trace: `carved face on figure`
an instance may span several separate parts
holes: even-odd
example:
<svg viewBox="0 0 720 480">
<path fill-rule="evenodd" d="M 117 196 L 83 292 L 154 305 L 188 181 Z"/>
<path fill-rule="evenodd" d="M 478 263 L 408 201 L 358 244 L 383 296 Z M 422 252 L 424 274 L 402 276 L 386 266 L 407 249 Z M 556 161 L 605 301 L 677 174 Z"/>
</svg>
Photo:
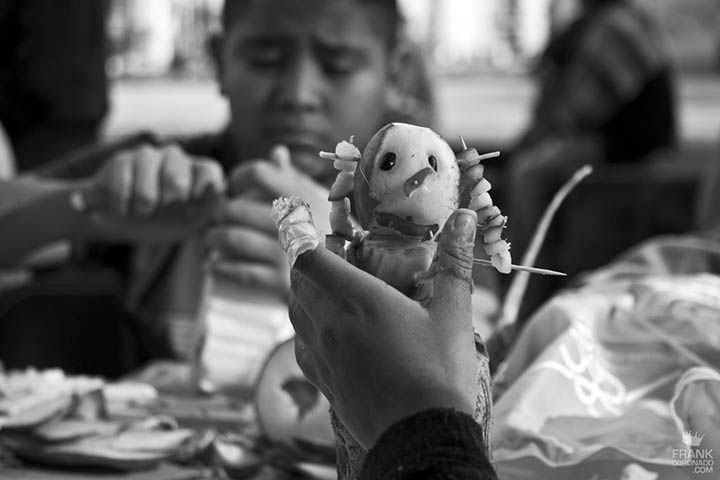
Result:
<svg viewBox="0 0 720 480">
<path fill-rule="evenodd" d="M 402 123 L 391 123 L 379 130 L 371 139 L 364 150 L 360 164 L 355 176 L 354 193 L 356 212 L 362 227 L 374 233 L 385 234 L 399 234 L 424 240 L 431 238 L 441 229 L 449 216 L 459 207 L 460 170 L 453 151 L 442 137 L 430 129 Z"/>
</svg>

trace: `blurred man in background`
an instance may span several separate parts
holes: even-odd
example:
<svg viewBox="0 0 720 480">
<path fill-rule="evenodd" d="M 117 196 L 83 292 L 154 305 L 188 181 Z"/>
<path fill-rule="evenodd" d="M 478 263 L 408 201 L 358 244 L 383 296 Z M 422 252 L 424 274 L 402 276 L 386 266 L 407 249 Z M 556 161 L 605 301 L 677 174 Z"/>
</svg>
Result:
<svg viewBox="0 0 720 480">
<path fill-rule="evenodd" d="M 648 158 L 655 153 L 674 147 L 677 139 L 675 70 L 670 40 L 655 18 L 635 0 L 576 0 L 576 6 L 568 0 L 561 0 L 556 9 L 558 26 L 538 63 L 537 72 L 538 91 L 530 124 L 518 143 L 510 167 L 507 197 L 512 227 L 510 234 L 515 255 L 523 255 L 542 212 L 559 186 L 584 164 L 611 164 L 637 162 Z M 547 279 L 533 278 L 521 317 L 526 317 L 550 292 L 552 286 Z M 549 237 L 539 263 L 552 266 L 555 261 L 550 250 L 555 241 Z"/>
<path fill-rule="evenodd" d="M 271 199 L 295 193 L 312 202 L 317 219 L 328 219 L 327 188 L 337 173 L 331 163 L 318 157 L 319 150 L 333 151 L 336 143 L 353 135 L 360 147 L 389 119 L 411 120 L 411 113 L 394 111 L 394 107 L 414 103 L 396 100 L 404 95 L 402 77 L 405 71 L 417 71 L 406 64 L 417 57 L 409 55 L 402 37 L 402 21 L 395 0 L 315 0 L 301 4 L 288 0 L 234 0 L 226 2 L 222 18 L 224 34 L 213 42 L 220 88 L 230 105 L 231 118 L 227 129 L 217 134 L 180 141 L 180 148 L 163 146 L 162 142 L 126 148 L 109 162 L 106 154 L 86 153 L 42 169 L 42 178 L 23 184 L 18 209 L 4 204 L 13 214 L 13 229 L 26 235 L 5 239 L 4 263 L 11 262 L 42 242 L 43 237 L 109 241 L 113 236 L 121 243 L 136 241 L 148 247 L 135 250 L 127 296 L 132 309 L 157 330 L 158 343 L 172 341 L 164 347 L 156 344 L 153 351 L 188 358 L 191 354 L 201 289 L 205 247 L 218 250 L 220 260 L 211 264 L 217 272 L 234 277 L 238 284 L 266 288 L 284 299 L 288 288 L 288 274 L 269 215 Z M 44 203 L 31 193 L 59 195 L 58 190 L 70 193 L 81 190 L 86 214 L 71 211 L 63 201 L 45 202 L 54 214 L 38 206 Z M 217 212 L 205 207 L 212 203 L 193 187 L 209 186 L 217 194 L 225 187 L 208 163 L 211 159 L 227 178 L 229 198 Z M 272 162 L 265 160 L 276 145 L 284 145 Z M 94 172 L 91 179 L 76 180 L 77 172 Z M 198 200 L 199 208 L 184 210 Z M 78 228 L 84 222 L 93 224 L 92 228 Z M 415 123 L 425 124 L 430 120 L 417 118 Z M 412 99 L 430 105 L 430 99 Z M 5 195 L 12 198 L 12 190 L 5 188 Z M 25 207 L 32 215 L 18 214 Z"/>
</svg>

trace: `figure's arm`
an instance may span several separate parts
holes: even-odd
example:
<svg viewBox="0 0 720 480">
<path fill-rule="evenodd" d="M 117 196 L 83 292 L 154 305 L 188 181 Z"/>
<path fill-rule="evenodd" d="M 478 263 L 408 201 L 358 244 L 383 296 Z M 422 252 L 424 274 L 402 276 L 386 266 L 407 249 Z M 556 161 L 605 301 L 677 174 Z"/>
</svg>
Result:
<svg viewBox="0 0 720 480">
<path fill-rule="evenodd" d="M 353 143 L 352 136 L 349 142 L 343 141 L 338 144 L 334 153 L 320 152 L 320 157 L 327 160 L 333 160 L 335 168 L 339 171 L 329 193 L 329 200 L 331 204 L 330 219 L 331 234 L 327 235 L 325 241 L 326 248 L 345 258 L 345 241 L 352 241 L 358 232 L 352 222 L 350 199 L 354 184 L 355 175 L 361 156 L 359 149 Z"/>
<path fill-rule="evenodd" d="M 510 245 L 502 236 L 507 220 L 498 207 L 494 205 L 490 194 L 491 184 L 484 176 L 484 167 L 480 161 L 488 156 L 480 156 L 476 150 L 465 148 L 457 157 L 461 169 L 463 181 L 462 189 L 469 195 L 469 203 L 467 208 L 476 212 L 483 241 L 483 247 L 486 253 L 490 258 L 493 266 L 501 273 L 511 273 L 511 262 Z M 489 155 L 497 156 L 497 152 Z"/>
</svg>

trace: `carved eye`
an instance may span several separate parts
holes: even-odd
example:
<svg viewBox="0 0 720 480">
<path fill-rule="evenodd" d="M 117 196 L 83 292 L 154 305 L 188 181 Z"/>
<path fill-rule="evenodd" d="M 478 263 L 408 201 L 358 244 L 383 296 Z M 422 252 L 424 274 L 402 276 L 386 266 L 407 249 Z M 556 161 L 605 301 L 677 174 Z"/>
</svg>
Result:
<svg viewBox="0 0 720 480">
<path fill-rule="evenodd" d="M 395 166 L 396 162 L 396 154 L 392 152 L 387 152 L 383 157 L 379 165 L 379 168 L 384 171 L 389 171 Z"/>
<path fill-rule="evenodd" d="M 438 170 L 437 160 L 435 156 L 434 155 L 430 155 L 428 158 L 428 162 L 431 168 L 437 172 Z"/>
</svg>

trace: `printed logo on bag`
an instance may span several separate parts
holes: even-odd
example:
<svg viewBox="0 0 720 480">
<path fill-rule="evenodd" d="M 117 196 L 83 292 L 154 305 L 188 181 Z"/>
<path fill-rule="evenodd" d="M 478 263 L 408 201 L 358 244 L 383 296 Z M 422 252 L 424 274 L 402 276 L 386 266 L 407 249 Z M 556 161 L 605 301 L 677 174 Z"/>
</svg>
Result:
<svg viewBox="0 0 720 480">
<path fill-rule="evenodd" d="M 713 449 L 709 448 L 702 448 L 702 443 L 706 434 L 685 429 L 682 433 L 682 442 L 686 448 L 672 450 L 672 466 L 688 468 L 695 474 L 708 474 L 712 475 L 714 472 L 714 464 Z"/>
</svg>

